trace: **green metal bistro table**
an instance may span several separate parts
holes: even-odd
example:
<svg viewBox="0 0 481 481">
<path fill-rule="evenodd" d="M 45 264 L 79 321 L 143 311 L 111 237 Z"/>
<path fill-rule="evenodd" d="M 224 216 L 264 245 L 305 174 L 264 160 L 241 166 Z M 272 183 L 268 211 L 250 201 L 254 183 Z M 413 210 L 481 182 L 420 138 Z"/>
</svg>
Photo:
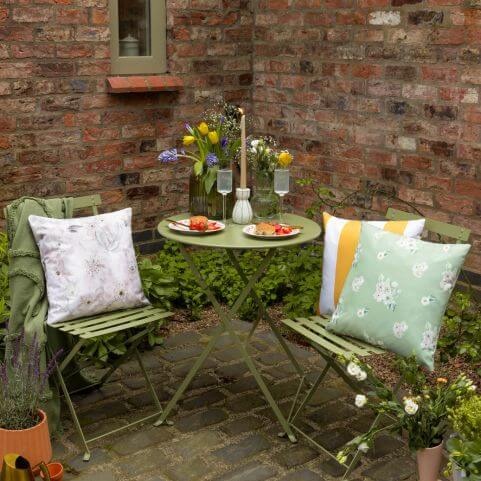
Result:
<svg viewBox="0 0 481 481">
<path fill-rule="evenodd" d="M 256 284 L 262 276 L 278 249 L 306 243 L 315 239 L 320 235 L 320 226 L 313 221 L 301 216 L 290 214 L 284 214 L 283 221 L 291 225 L 302 226 L 301 234 L 285 239 L 279 239 L 271 240 L 249 237 L 242 232 L 244 226 L 229 223 L 224 231 L 218 233 L 201 236 L 180 234 L 169 229 L 167 220 L 160 222 L 158 226 L 159 233 L 165 238 L 179 243 L 181 252 L 200 286 L 204 290 L 220 319 L 220 324 L 214 331 L 207 345 L 196 361 L 155 424 L 157 426 L 163 424 L 215 346 L 220 337 L 226 332 L 231 337 L 243 360 L 253 375 L 258 385 L 283 428 L 292 442 L 296 442 L 296 437 L 269 390 L 246 347 L 246 346 L 262 318 L 266 321 L 299 374 L 303 376 L 303 372 L 277 327 L 269 316 L 266 309 L 262 304 L 255 288 Z M 194 263 L 193 259 L 186 246 L 191 246 L 224 249 L 233 266 L 245 284 L 238 298 L 226 313 L 222 308 Z M 235 331 L 232 322 L 243 303 L 250 295 L 259 305 L 259 318 L 254 322 L 245 342 Z M 238 259 L 239 251 L 253 249 L 266 251 L 263 258 L 250 280 L 241 267 Z M 189 218 L 189 214 L 182 214 L 172 217 L 175 220 Z"/>
</svg>

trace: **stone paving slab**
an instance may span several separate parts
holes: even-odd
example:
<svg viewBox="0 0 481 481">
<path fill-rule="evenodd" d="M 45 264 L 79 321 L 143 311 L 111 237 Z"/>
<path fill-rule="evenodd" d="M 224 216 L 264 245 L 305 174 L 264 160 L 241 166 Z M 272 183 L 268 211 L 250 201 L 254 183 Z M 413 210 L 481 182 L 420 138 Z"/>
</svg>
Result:
<svg viewBox="0 0 481 481">
<path fill-rule="evenodd" d="M 66 469 L 65 481 L 332 481 L 342 479 L 343 471 L 337 463 L 302 439 L 295 445 L 278 436 L 280 425 L 245 365 L 239 361 L 239 354 L 228 337 L 224 336 L 170 417 L 174 425 L 157 427 L 147 424 L 104 438 L 96 443 L 89 463 L 83 463 L 72 423 L 65 408 L 62 434 L 54 444 L 54 457 L 64 462 Z M 131 360 L 100 390 L 74 398 L 82 421 L 86 423 L 85 432 L 91 437 L 151 413 L 154 408 L 137 364 Z M 328 376 L 329 385 L 314 396 L 307 410 L 307 417 L 299 420 L 299 425 L 325 447 L 335 450 L 368 427 L 371 417 L 353 406 L 353 395 L 336 376 Z M 199 332 L 182 332 L 168 338 L 163 346 L 143 354 L 150 375 L 163 404 L 169 399 L 201 351 L 213 329 L 209 328 Z M 252 338 L 249 349 L 282 411 L 287 415 L 298 385 L 297 374 L 272 333 L 264 329 L 257 332 Z M 412 481 L 416 480 L 414 460 L 403 441 L 391 436 L 383 436 L 352 474 L 351 481 Z M 311 378 L 324 365 L 317 355 L 298 346 L 291 347 Z M 244 334 L 250 330 L 250 324 L 237 322 L 236 329 Z"/>
</svg>

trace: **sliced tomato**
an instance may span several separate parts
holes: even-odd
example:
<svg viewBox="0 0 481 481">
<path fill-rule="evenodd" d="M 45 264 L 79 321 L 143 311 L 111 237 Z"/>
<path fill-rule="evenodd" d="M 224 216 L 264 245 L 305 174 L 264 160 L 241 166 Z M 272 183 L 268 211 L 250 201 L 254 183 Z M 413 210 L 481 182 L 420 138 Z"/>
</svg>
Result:
<svg viewBox="0 0 481 481">
<path fill-rule="evenodd" d="M 284 234 L 288 234 L 292 233 L 292 228 L 288 227 L 283 227 L 282 229 L 282 233 Z"/>
</svg>

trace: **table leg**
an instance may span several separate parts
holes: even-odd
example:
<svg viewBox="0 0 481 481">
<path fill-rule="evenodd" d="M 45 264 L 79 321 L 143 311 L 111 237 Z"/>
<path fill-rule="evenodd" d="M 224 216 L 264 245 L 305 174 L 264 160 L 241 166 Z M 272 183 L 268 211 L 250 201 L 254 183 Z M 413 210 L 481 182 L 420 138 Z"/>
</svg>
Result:
<svg viewBox="0 0 481 481">
<path fill-rule="evenodd" d="M 214 346 L 222 332 L 227 331 L 234 342 L 234 344 L 241 354 L 242 358 L 253 375 L 256 381 L 272 409 L 289 438 L 293 442 L 297 441 L 289 424 L 279 408 L 247 350 L 244 344 L 240 338 L 236 333 L 231 321 L 233 319 L 245 300 L 249 295 L 258 280 L 265 271 L 273 254 L 269 253 L 265 257 L 252 277 L 246 284 L 239 296 L 227 313 L 222 308 L 197 268 L 192 257 L 184 247 L 180 245 L 180 250 L 200 286 L 204 289 L 206 295 L 220 319 L 222 324 L 221 329 L 216 332 L 203 352 L 201 356 L 195 364 L 167 407 L 158 422 L 159 425 L 161 418 L 165 420 L 168 410 L 172 409 Z"/>
<path fill-rule="evenodd" d="M 260 307 L 263 317 L 269 325 L 285 353 L 289 358 L 294 367 L 302 378 L 305 374 L 279 330 L 275 323 L 268 313 L 267 309 L 262 302 L 255 289 L 255 285 L 251 287 L 251 297 L 257 302 Z M 236 255 L 229 249 L 227 253 L 231 261 L 246 286 L 249 281 L 238 260 Z M 261 319 L 257 318 L 254 322 L 248 336 L 248 340 L 252 337 Z M 271 260 L 275 254 L 274 249 L 271 249 L 266 256 Z"/>
</svg>

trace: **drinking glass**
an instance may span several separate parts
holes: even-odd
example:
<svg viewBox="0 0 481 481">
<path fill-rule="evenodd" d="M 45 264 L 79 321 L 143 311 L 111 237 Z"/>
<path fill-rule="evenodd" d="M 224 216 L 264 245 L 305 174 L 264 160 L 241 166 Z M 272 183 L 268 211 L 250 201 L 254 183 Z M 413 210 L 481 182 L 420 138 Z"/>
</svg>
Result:
<svg viewBox="0 0 481 481">
<path fill-rule="evenodd" d="M 223 197 L 223 223 L 226 224 L 226 195 L 232 192 L 233 178 L 232 169 L 219 169 L 217 172 L 217 190 Z"/>
<path fill-rule="evenodd" d="M 279 214 L 279 219 L 282 224 L 283 212 L 283 199 L 285 195 L 289 192 L 289 169 L 275 169 L 274 174 L 274 190 L 277 195 L 279 195 L 280 199 Z"/>
</svg>

